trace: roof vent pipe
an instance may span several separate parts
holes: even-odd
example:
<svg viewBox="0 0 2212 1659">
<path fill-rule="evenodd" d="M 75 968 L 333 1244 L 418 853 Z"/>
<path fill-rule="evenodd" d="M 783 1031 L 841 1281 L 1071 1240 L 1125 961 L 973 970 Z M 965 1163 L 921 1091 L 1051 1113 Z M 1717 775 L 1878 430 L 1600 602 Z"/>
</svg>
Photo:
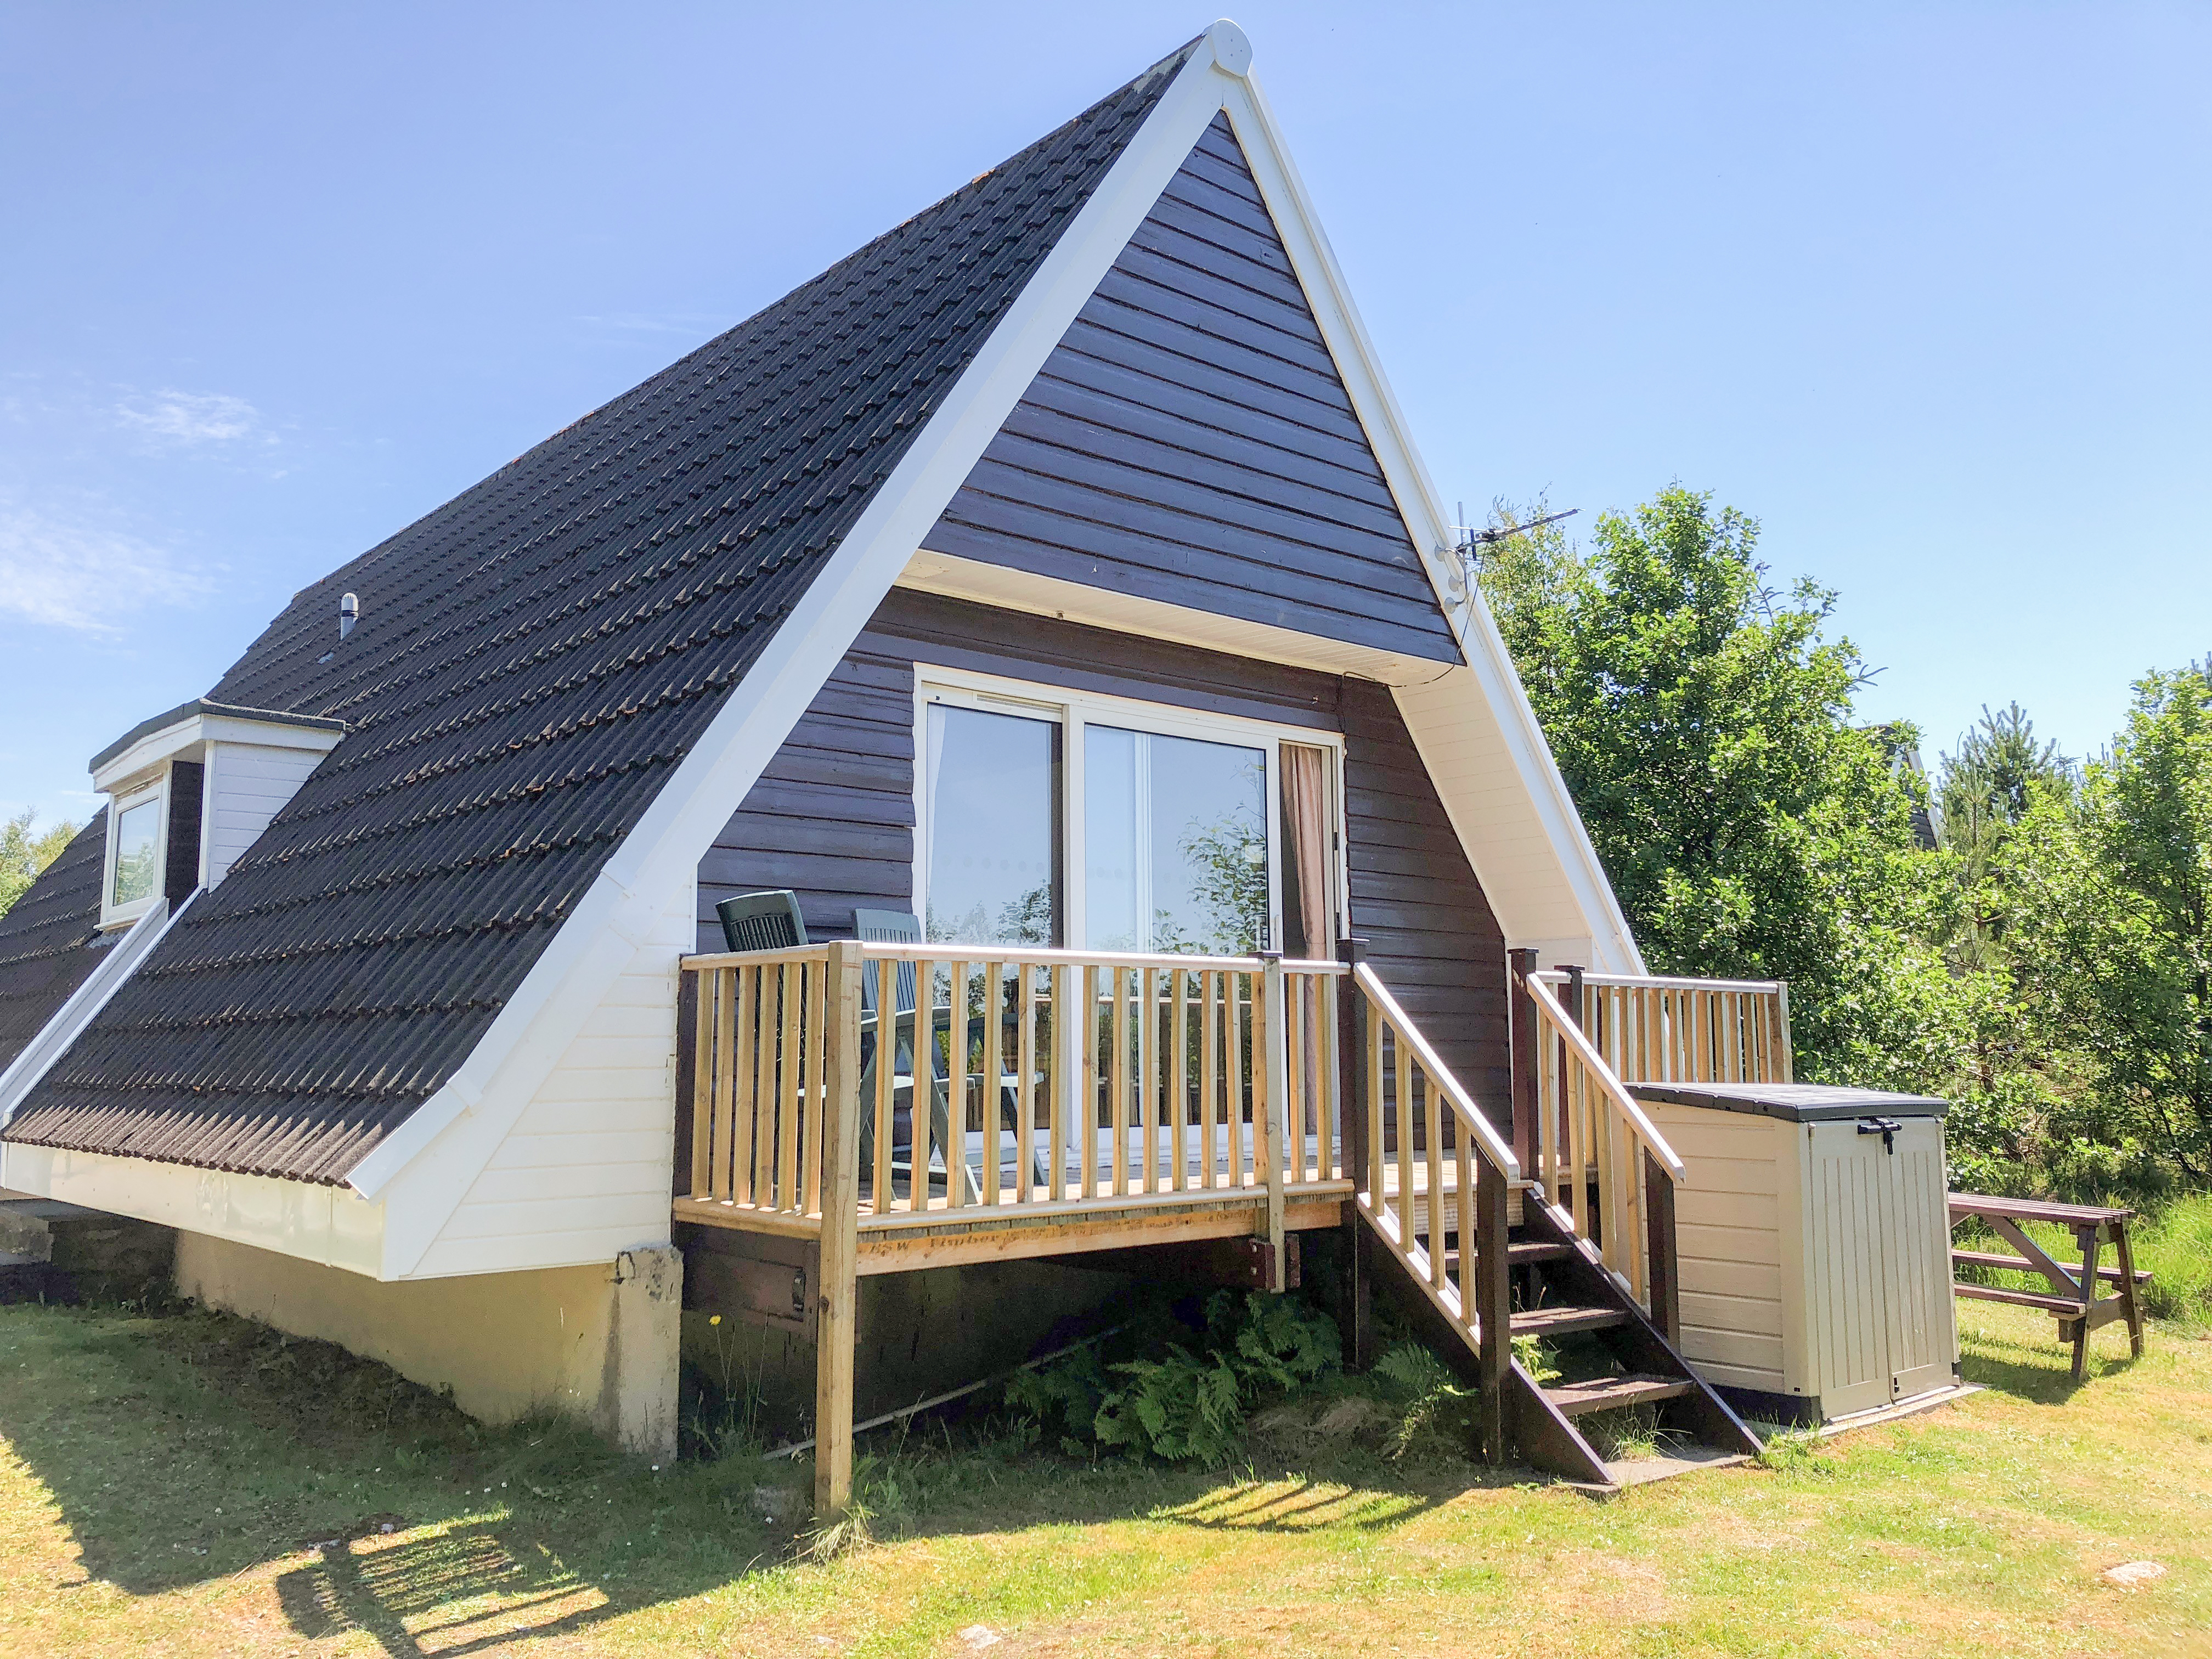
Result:
<svg viewBox="0 0 2212 1659">
<path fill-rule="evenodd" d="M 349 592 L 343 594 L 340 599 L 338 630 L 342 641 L 349 635 L 358 621 L 359 604 L 357 595 Z"/>
</svg>

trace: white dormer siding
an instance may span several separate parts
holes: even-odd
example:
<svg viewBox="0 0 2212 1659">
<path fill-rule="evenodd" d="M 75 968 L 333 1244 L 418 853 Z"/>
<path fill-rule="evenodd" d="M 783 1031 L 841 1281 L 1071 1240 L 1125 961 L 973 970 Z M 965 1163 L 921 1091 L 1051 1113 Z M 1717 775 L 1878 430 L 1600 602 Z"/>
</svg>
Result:
<svg viewBox="0 0 2212 1659">
<path fill-rule="evenodd" d="M 321 761 L 319 751 L 258 743 L 212 742 L 208 744 L 204 771 L 199 885 L 211 889 L 218 884 Z"/>
</svg>

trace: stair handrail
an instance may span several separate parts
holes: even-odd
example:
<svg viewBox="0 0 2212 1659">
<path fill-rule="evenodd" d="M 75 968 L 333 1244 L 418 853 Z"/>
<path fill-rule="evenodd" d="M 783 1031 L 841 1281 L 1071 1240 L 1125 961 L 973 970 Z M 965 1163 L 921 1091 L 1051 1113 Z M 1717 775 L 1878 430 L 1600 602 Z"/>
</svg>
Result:
<svg viewBox="0 0 2212 1659">
<path fill-rule="evenodd" d="M 1350 1071 L 1341 1091 L 1348 1174 L 1357 1170 L 1353 1207 L 1368 1229 L 1362 1236 L 1379 1241 L 1476 1357 L 1480 1443 L 1488 1462 L 1503 1462 L 1507 1446 L 1505 1392 L 1511 1364 L 1509 1217 L 1511 1193 L 1528 1186 L 1514 1148 L 1480 1109 L 1364 957 L 1364 940 L 1346 939 L 1343 949 L 1356 993 L 1342 1003 L 1352 1028 L 1341 1054 Z M 1395 1149 L 1386 1142 L 1384 1063 L 1386 1033 L 1394 1055 L 1396 1138 Z"/>
<path fill-rule="evenodd" d="M 1540 972 L 1526 976 L 1527 988 L 1551 1026 L 1595 1080 L 1610 1104 L 1678 1187 L 1687 1181 L 1686 1167 L 1576 1020 L 1571 1017 L 1555 994 L 1551 982 L 1565 976 Z"/>
<path fill-rule="evenodd" d="M 1356 983 L 1391 1023 L 1398 1038 L 1411 1048 L 1429 1075 L 1437 1081 L 1470 1133 L 1478 1149 L 1504 1175 L 1510 1186 L 1522 1183 L 1522 1168 L 1512 1147 L 1478 1108 L 1370 965 L 1361 961 L 1353 969 Z"/>
</svg>

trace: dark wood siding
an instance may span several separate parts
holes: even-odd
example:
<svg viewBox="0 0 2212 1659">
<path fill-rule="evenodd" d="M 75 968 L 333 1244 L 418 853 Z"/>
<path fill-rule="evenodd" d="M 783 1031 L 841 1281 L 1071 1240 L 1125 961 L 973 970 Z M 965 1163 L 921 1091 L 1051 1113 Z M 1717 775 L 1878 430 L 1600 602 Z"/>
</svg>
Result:
<svg viewBox="0 0 2212 1659">
<path fill-rule="evenodd" d="M 1504 1123 L 1508 1088 L 1503 935 L 1385 687 L 901 590 L 886 599 L 699 866 L 700 948 L 722 948 L 712 904 L 733 892 L 780 886 L 796 890 L 813 938 L 849 936 L 855 906 L 908 909 L 912 893 L 915 665 L 919 662 L 1344 733 L 1352 926 L 1370 940 L 1370 959 L 1470 1092 Z"/>
<path fill-rule="evenodd" d="M 1370 682 L 1348 679 L 1341 683 L 1352 919 L 1355 932 L 1368 939 L 1370 961 L 1443 1060 L 1496 1126 L 1510 1126 L 1504 938 L 1388 690 Z"/>
<path fill-rule="evenodd" d="M 1235 137 L 1218 117 L 922 544 L 937 550 L 1248 620 L 1440 660 L 1458 660 L 1457 647 Z"/>
</svg>

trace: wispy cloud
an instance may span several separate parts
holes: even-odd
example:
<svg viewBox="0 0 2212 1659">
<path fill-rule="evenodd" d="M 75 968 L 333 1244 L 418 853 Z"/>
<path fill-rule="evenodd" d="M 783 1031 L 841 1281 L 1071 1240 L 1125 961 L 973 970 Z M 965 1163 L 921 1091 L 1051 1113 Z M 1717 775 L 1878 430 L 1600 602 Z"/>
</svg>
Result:
<svg viewBox="0 0 2212 1659">
<path fill-rule="evenodd" d="M 115 415 L 124 424 L 161 442 L 177 445 L 223 444 L 257 434 L 261 422 L 258 413 L 247 400 L 228 395 L 165 390 L 157 392 L 131 395 L 115 406 Z M 274 434 L 262 434 L 264 441 L 275 442 Z"/>
<path fill-rule="evenodd" d="M 151 606 L 194 598 L 204 587 L 197 575 L 169 553 L 120 530 L 87 520 L 57 518 L 0 498 L 0 617 L 15 617 L 35 624 L 90 634 L 117 634 L 125 617 Z"/>
</svg>

